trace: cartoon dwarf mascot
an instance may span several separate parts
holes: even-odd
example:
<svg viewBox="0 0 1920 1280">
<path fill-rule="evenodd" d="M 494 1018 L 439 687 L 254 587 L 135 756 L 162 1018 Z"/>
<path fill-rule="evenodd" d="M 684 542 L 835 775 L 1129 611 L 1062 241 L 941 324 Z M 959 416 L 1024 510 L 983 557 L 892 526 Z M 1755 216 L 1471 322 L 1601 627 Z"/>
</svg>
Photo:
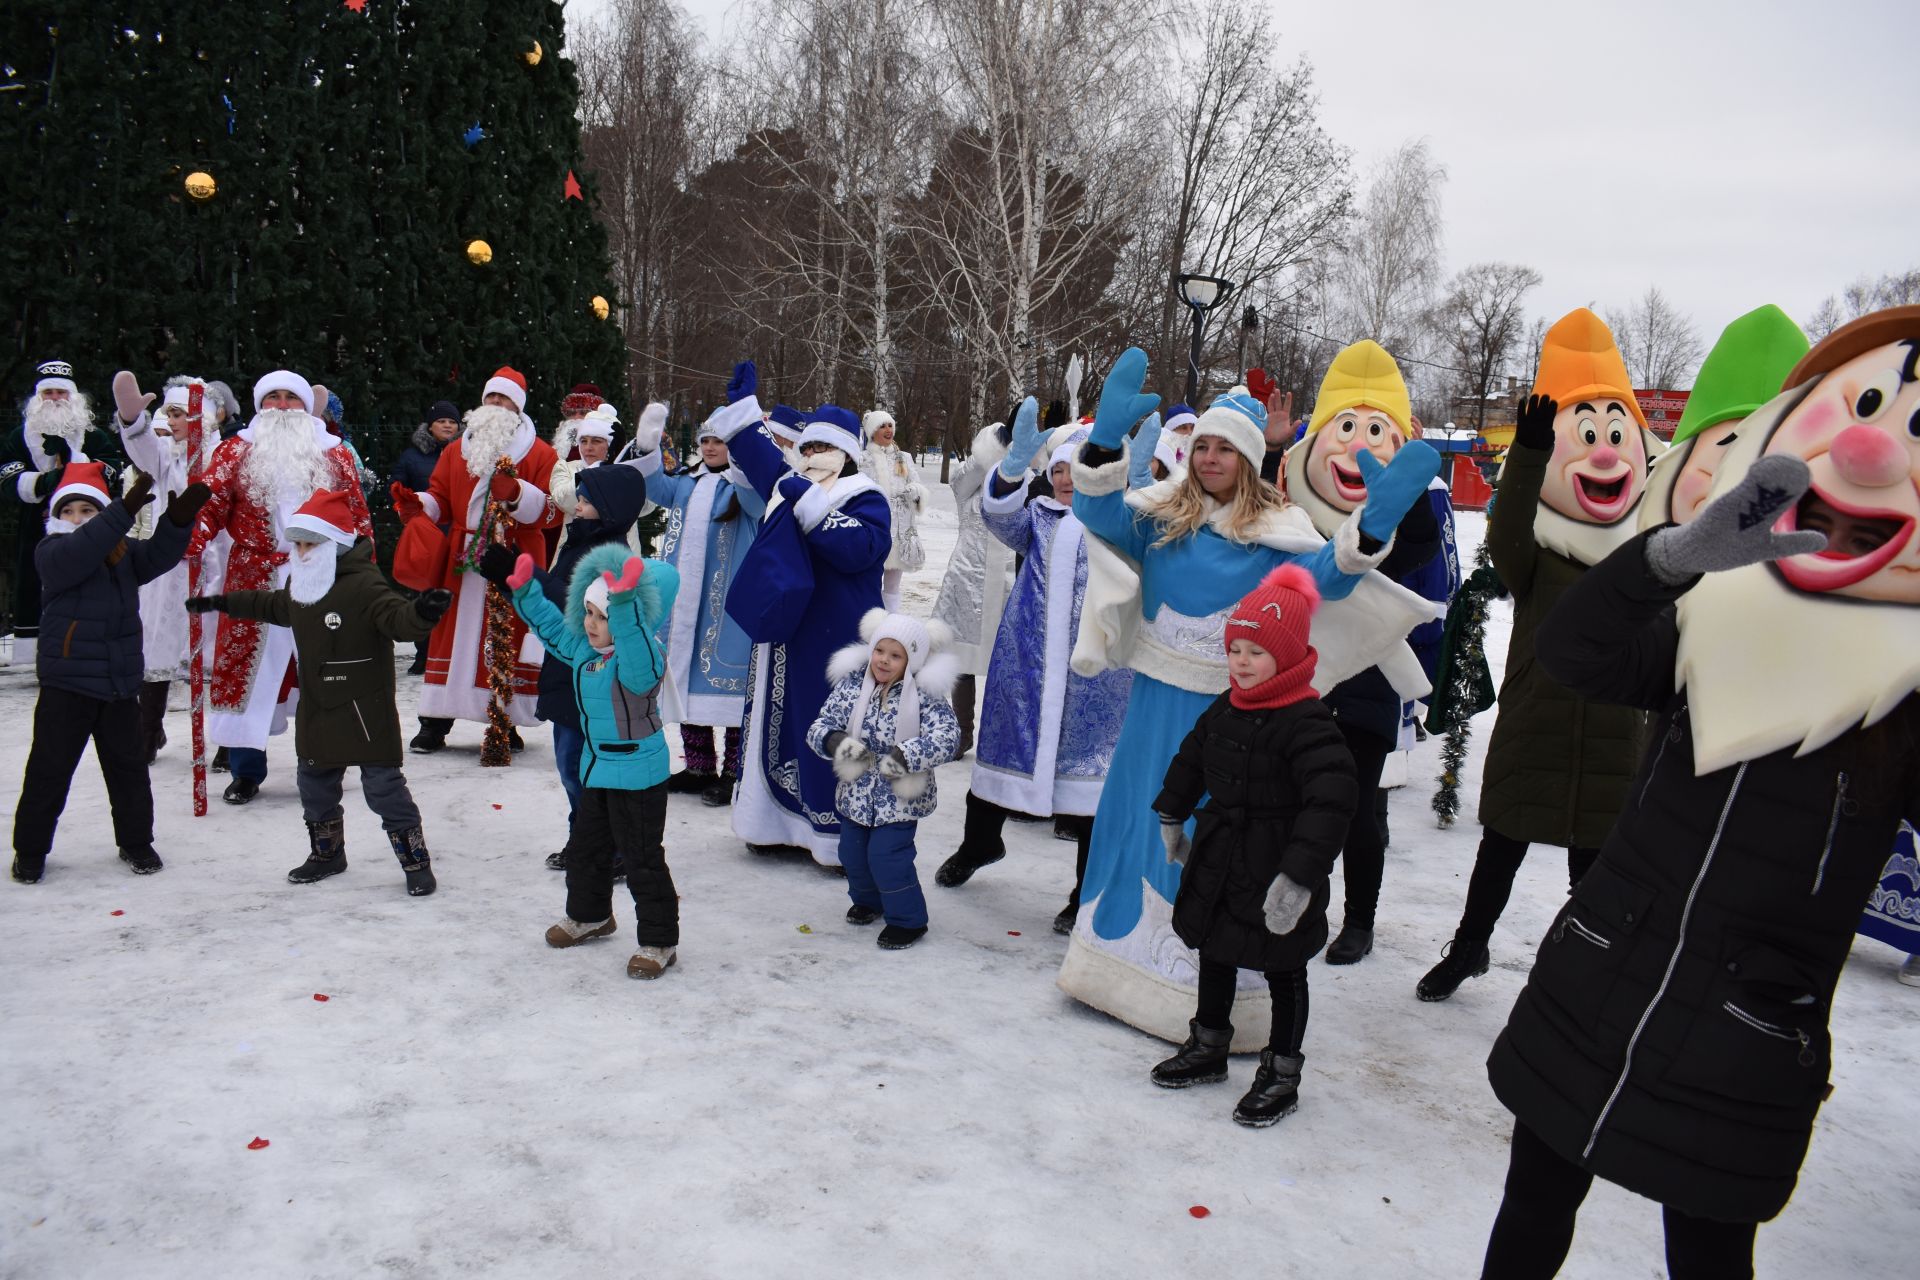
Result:
<svg viewBox="0 0 1920 1280">
<path fill-rule="evenodd" d="M 1534 660 L 1534 632 L 1563 592 L 1638 531 L 1634 510 L 1646 491 L 1650 458 L 1661 446 L 1645 425 L 1625 364 L 1604 322 L 1583 307 L 1562 318 L 1545 334 L 1534 391 L 1521 408 L 1515 437 L 1503 467 L 1486 537 L 1492 562 L 1514 599 L 1514 623 L 1486 763 L 1479 815 L 1483 830 L 1461 923 L 1440 962 L 1421 979 L 1416 992 L 1423 1001 L 1447 1000 L 1465 979 L 1485 973 L 1490 961 L 1488 944 L 1530 843 L 1566 846 L 1570 884 L 1592 863 L 1623 802 L 1643 744 L 1644 716 L 1637 709 L 1592 702 L 1551 679 Z"/>
<path fill-rule="evenodd" d="M 1831 998 L 1862 910 L 1903 821 L 1920 815 L 1920 310 L 1920 306 L 1867 315 L 1827 336 L 1787 374 L 1785 390 L 1749 415 L 1715 475 L 1709 501 L 1690 522 L 1643 533 L 1570 588 L 1537 633 L 1538 662 L 1581 696 L 1654 710 L 1659 730 L 1600 856 L 1552 925 L 1487 1067 L 1494 1092 L 1516 1117 L 1506 1196 L 1488 1248 L 1488 1274 L 1504 1274 L 1500 1260 L 1528 1256 L 1528 1274 L 1551 1274 L 1541 1235 L 1563 1257 L 1592 1176 L 1663 1204 L 1669 1256 L 1694 1258 L 1699 1274 L 1750 1274 L 1755 1225 L 1777 1216 L 1791 1195 L 1829 1079 Z"/>
<path fill-rule="evenodd" d="M 1639 527 L 1647 530 L 1667 522 L 1687 524 L 1707 501 L 1718 465 L 1737 438 L 1742 423 L 1760 406 L 1774 397 L 1791 370 L 1808 353 L 1809 343 L 1801 329 L 1779 308 L 1768 303 L 1738 318 L 1727 326 L 1702 365 L 1668 451 L 1656 460 L 1640 510 Z"/>
<path fill-rule="evenodd" d="M 1361 455 L 1367 454 L 1384 467 L 1412 436 L 1410 395 L 1394 358 L 1376 342 L 1362 339 L 1337 353 L 1323 380 L 1304 437 L 1285 454 L 1286 493 L 1309 514 L 1318 533 L 1331 540 L 1368 498 Z M 1371 952 L 1376 908 L 1383 875 L 1386 839 L 1375 800 L 1385 763 L 1396 747 L 1404 699 L 1422 696 L 1422 689 L 1398 690 L 1380 667 L 1369 667 L 1324 694 L 1355 763 L 1359 803 L 1343 842 L 1345 895 L 1344 922 L 1325 955 L 1329 964 L 1353 964 Z M 1390 551 L 1374 572 L 1403 585 L 1442 552 L 1442 533 L 1433 505 L 1426 499 L 1413 504 L 1394 533 Z"/>
</svg>

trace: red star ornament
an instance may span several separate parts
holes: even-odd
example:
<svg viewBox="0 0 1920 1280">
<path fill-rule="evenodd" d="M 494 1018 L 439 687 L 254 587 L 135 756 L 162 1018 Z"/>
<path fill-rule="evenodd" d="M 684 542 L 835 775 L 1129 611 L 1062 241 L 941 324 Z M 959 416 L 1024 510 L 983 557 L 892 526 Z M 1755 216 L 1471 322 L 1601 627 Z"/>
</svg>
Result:
<svg viewBox="0 0 1920 1280">
<path fill-rule="evenodd" d="M 345 7 L 357 14 L 363 13 L 367 4 L 367 0 L 344 0 Z"/>
<path fill-rule="evenodd" d="M 573 171 L 569 170 L 565 180 L 564 193 L 564 199 L 573 199 L 584 200 L 583 190 Z"/>
</svg>

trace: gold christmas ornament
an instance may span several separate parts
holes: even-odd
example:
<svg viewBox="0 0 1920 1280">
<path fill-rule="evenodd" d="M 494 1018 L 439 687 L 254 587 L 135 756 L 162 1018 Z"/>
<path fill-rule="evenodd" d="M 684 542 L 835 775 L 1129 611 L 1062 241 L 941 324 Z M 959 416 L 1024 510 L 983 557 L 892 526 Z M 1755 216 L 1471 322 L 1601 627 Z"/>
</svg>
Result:
<svg viewBox="0 0 1920 1280">
<path fill-rule="evenodd" d="M 539 41 L 535 40 L 531 48 L 522 55 L 523 59 L 528 66 L 536 66 L 541 62 L 543 55 L 543 49 Z"/>
<path fill-rule="evenodd" d="M 604 296 L 594 295 L 590 302 L 590 308 L 596 319 L 605 320 L 609 317 L 611 309 L 610 304 Z"/>
<path fill-rule="evenodd" d="M 466 247 L 466 255 L 471 263 L 475 265 L 486 265 L 492 260 L 493 252 L 489 243 L 482 239 L 473 239 Z"/>
<path fill-rule="evenodd" d="M 184 178 L 184 187 L 189 197 L 195 201 L 202 202 L 210 199 L 216 194 L 217 184 L 212 175 L 203 171 L 194 171 Z"/>
</svg>

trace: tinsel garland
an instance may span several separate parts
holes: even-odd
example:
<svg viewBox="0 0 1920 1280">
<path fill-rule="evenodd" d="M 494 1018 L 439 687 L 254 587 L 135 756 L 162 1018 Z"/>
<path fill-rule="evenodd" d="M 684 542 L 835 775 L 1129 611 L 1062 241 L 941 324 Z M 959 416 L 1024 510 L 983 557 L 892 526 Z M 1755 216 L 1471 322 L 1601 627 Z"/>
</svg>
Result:
<svg viewBox="0 0 1920 1280">
<path fill-rule="evenodd" d="M 1473 715 L 1494 703 L 1494 691 L 1484 649 L 1486 617 L 1492 600 L 1507 592 L 1492 564 L 1484 542 L 1476 553 L 1476 570 L 1461 587 L 1449 608 L 1436 684 L 1426 724 L 1429 732 L 1444 732 L 1439 783 L 1431 803 L 1441 828 L 1452 826 L 1460 810 L 1459 784 L 1471 739 Z"/>
<path fill-rule="evenodd" d="M 502 767 L 512 765 L 511 735 L 513 727 L 508 709 L 513 699 L 516 656 L 512 643 L 513 603 L 497 584 L 487 583 L 485 601 L 485 633 L 483 653 L 486 662 L 489 691 L 488 720 L 479 761 L 483 767 Z M 507 505 L 489 497 L 482 535 L 473 541 L 476 551 L 490 543 L 508 545 L 513 519 Z M 493 475 L 516 479 L 512 460 L 504 455 L 496 463 Z"/>
</svg>

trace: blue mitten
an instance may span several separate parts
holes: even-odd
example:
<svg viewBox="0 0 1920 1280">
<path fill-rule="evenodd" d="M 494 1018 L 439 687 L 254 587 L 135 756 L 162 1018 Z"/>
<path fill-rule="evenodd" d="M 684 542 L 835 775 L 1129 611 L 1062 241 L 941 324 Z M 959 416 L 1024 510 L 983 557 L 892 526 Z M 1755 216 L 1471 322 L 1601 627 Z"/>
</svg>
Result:
<svg viewBox="0 0 1920 1280">
<path fill-rule="evenodd" d="M 1010 482 L 1017 482 L 1026 472 L 1030 462 L 1041 446 L 1044 435 L 1039 425 L 1037 400 L 1030 396 L 1021 402 L 1014 420 L 1012 438 L 1007 455 L 997 464 L 1000 477 Z"/>
<path fill-rule="evenodd" d="M 1129 462 L 1128 489 L 1143 488 L 1154 483 L 1151 468 L 1157 443 L 1162 433 L 1162 416 L 1156 412 L 1150 415 L 1135 434 L 1129 448 Z"/>
<path fill-rule="evenodd" d="M 1143 416 L 1157 408 L 1159 396 L 1141 392 L 1148 369 L 1148 357 L 1139 347 L 1130 347 L 1116 360 L 1103 385 L 1088 443 L 1104 449 L 1118 451 L 1125 436 Z"/>
<path fill-rule="evenodd" d="M 803 476 L 790 474 L 778 482 L 776 490 L 788 504 L 795 504 L 814 487 L 813 482 Z"/>
<path fill-rule="evenodd" d="M 1383 465 L 1368 451 L 1359 452 L 1356 459 L 1366 485 L 1367 499 L 1360 512 L 1360 532 L 1380 543 L 1390 541 L 1403 518 L 1422 497 L 1439 471 L 1441 458 L 1431 446 L 1417 440 L 1404 444 L 1390 463 Z"/>
<path fill-rule="evenodd" d="M 743 361 L 736 364 L 727 386 L 727 395 L 728 403 L 734 403 L 757 393 L 757 370 L 753 361 Z"/>
</svg>

